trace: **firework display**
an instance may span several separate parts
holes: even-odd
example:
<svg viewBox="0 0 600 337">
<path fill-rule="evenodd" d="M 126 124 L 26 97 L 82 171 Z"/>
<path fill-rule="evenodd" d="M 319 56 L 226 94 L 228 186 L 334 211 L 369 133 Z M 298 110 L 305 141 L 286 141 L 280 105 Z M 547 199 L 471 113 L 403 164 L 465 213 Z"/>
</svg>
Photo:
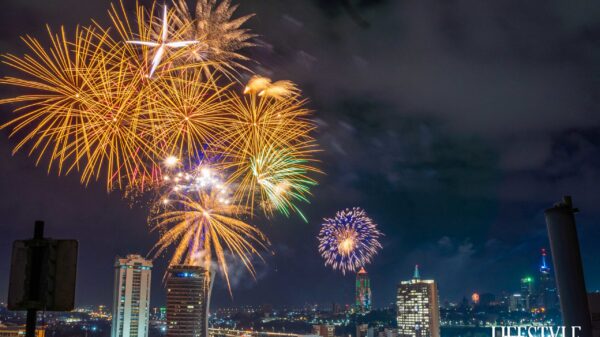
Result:
<svg viewBox="0 0 600 337">
<path fill-rule="evenodd" d="M 287 216 L 295 212 L 306 221 L 297 203 L 308 202 L 311 187 L 317 183 L 310 175 L 318 172 L 314 155 L 319 150 L 312 134 L 315 127 L 300 91 L 290 80 L 273 81 L 261 76 L 248 76 L 250 59 L 242 53 L 244 48 L 254 46 L 252 33 L 241 26 L 254 14 L 233 18 L 237 7 L 228 0 L 198 0 L 193 16 L 184 0 L 174 0 L 172 4 L 143 6 L 137 3 L 132 16 L 121 1 L 109 9 L 110 25 L 105 27 L 95 22 L 89 26 L 77 28 L 71 39 L 62 27 L 58 33 L 48 29 L 50 43 L 48 47 L 32 36 L 23 38 L 29 52 L 23 56 L 4 55 L 4 62 L 17 74 L 0 79 L 0 83 L 25 91 L 18 96 L 2 99 L 0 104 L 13 105 L 15 116 L 0 128 L 10 130 L 10 136 L 17 139 L 14 151 L 26 151 L 35 158 L 36 165 L 45 161 L 49 170 L 59 174 L 78 173 L 83 184 L 102 179 L 108 190 L 138 191 L 137 196 L 152 192 L 158 196 L 150 222 L 161 234 L 156 250 L 157 256 L 174 245 L 171 263 L 218 264 L 228 282 L 226 254 L 236 255 L 252 273 L 251 255 L 268 242 L 258 229 L 242 220 L 257 215 L 256 209 L 270 218 L 276 211 Z M 240 87 L 243 78 L 250 78 L 246 87 Z"/>
<path fill-rule="evenodd" d="M 260 206 L 268 214 L 272 213 L 273 207 L 287 215 L 292 211 L 299 211 L 290 201 L 306 201 L 310 186 L 316 182 L 306 176 L 308 172 L 320 172 L 314 165 L 314 154 L 317 150 L 314 140 L 310 135 L 315 128 L 314 124 L 309 118 L 310 111 L 304 108 L 305 101 L 301 100 L 295 86 L 287 89 L 289 94 L 283 99 L 265 94 L 265 90 L 273 85 L 270 80 L 263 77 L 253 77 L 246 86 L 244 97 L 232 96 L 230 106 L 233 117 L 220 138 L 224 147 L 221 152 L 229 158 L 224 163 L 224 168 L 231 171 L 231 180 L 239 182 L 239 187 L 234 197 L 236 201 L 244 204 L 254 211 L 255 206 Z M 278 193 L 274 195 L 272 186 L 288 186 L 292 188 L 278 188 Z"/>
<path fill-rule="evenodd" d="M 347 272 L 353 272 L 369 263 L 378 250 L 382 248 L 379 239 L 383 234 L 377 229 L 377 225 L 369 218 L 364 210 L 355 206 L 354 208 L 338 211 L 334 218 L 325 218 L 318 236 L 319 245 L 318 249 L 325 261 L 325 265 L 341 271 L 345 274 Z"/>
<path fill-rule="evenodd" d="M 210 266 L 214 260 L 219 267 L 229 287 L 229 278 L 226 251 L 238 257 L 246 268 L 254 275 L 254 270 L 251 260 L 251 256 L 258 253 L 257 248 L 265 248 L 268 242 L 262 233 L 255 227 L 238 219 L 248 215 L 248 210 L 243 206 L 232 203 L 230 198 L 231 190 L 225 183 L 219 173 L 207 165 L 200 165 L 189 171 L 177 170 L 179 161 L 174 157 L 170 157 L 165 160 L 166 170 L 171 173 L 163 175 L 163 182 L 164 191 L 156 205 L 159 209 L 158 215 L 153 218 L 153 230 L 161 231 L 162 235 L 155 247 L 155 257 L 171 246 L 176 246 L 169 264 L 185 264 Z"/>
</svg>

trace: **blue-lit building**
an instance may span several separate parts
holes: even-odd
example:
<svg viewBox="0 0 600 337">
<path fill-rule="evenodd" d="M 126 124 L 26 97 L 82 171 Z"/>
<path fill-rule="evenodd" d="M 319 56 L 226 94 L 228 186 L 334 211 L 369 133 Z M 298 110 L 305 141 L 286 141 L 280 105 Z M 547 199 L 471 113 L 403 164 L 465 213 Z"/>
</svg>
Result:
<svg viewBox="0 0 600 337">
<path fill-rule="evenodd" d="M 210 290 L 212 283 L 208 271 L 204 268 L 199 266 L 183 265 L 176 265 L 169 268 L 166 282 L 167 292 L 167 310 L 166 314 L 167 322 L 167 337 L 208 337 L 208 307 L 210 300 Z"/>
<path fill-rule="evenodd" d="M 552 310 L 559 310 L 559 305 L 557 292 L 553 276 L 552 277 L 551 269 L 546 260 L 547 256 L 546 250 L 542 248 L 541 253 L 541 261 L 539 271 L 539 280 L 537 290 L 537 304 L 539 308 L 543 308 L 545 311 Z"/>
</svg>

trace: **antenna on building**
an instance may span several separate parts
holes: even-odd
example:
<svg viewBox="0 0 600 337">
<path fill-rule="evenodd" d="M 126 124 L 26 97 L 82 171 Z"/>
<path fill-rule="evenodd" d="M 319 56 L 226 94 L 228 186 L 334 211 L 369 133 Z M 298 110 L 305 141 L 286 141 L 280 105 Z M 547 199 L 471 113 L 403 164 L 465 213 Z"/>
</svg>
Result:
<svg viewBox="0 0 600 337">
<path fill-rule="evenodd" d="M 420 265 L 416 264 L 415 267 L 413 279 L 418 280 L 420 279 L 419 266 Z"/>
<path fill-rule="evenodd" d="M 546 257 L 547 255 L 546 250 L 547 249 L 543 248 L 541 250 L 541 259 L 540 272 L 544 273 L 548 273 L 550 272 L 550 268 L 547 264 Z"/>
</svg>

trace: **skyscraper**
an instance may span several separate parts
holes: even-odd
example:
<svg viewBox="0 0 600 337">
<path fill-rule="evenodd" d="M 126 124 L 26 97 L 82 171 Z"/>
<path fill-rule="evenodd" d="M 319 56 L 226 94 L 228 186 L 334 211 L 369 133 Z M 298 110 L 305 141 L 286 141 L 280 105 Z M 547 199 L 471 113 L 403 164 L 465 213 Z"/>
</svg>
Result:
<svg viewBox="0 0 600 337">
<path fill-rule="evenodd" d="M 111 337 L 144 337 L 148 336 L 150 294 L 151 274 L 152 262 L 138 255 L 127 255 L 127 258 L 117 258 L 115 262 L 115 275 L 112 324 Z"/>
<path fill-rule="evenodd" d="M 530 275 L 525 277 L 521 278 L 520 285 L 521 292 L 521 296 L 523 303 L 523 308 L 527 311 L 531 310 L 535 302 L 534 284 L 534 280 Z"/>
<path fill-rule="evenodd" d="M 547 255 L 546 250 L 542 247 L 541 254 L 541 262 L 539 272 L 539 279 L 537 291 L 537 303 L 540 308 L 544 308 L 546 311 L 551 310 L 558 309 L 558 298 L 557 294 L 554 280 L 551 273 L 551 269 L 546 260 Z"/>
<path fill-rule="evenodd" d="M 371 295 L 370 280 L 368 274 L 364 268 L 361 268 L 356 277 L 356 288 L 355 305 L 357 312 L 362 313 L 368 313 L 371 309 Z"/>
<path fill-rule="evenodd" d="M 398 287 L 396 304 L 397 310 L 398 337 L 440 337 L 440 321 L 438 292 L 436 283 L 432 280 L 422 280 L 419 273 L 418 264 L 415 268 L 413 279 L 401 282 Z"/>
<path fill-rule="evenodd" d="M 187 265 L 176 265 L 169 268 L 166 282 L 167 290 L 167 337 L 208 337 L 208 307 L 210 300 L 210 288 L 212 284 L 209 274 L 204 267 Z"/>
<path fill-rule="evenodd" d="M 519 293 L 515 293 L 510 296 L 509 300 L 509 304 L 508 309 L 509 307 L 509 312 L 522 311 L 526 310 L 525 309 L 525 302 L 522 297 L 523 296 Z"/>
</svg>

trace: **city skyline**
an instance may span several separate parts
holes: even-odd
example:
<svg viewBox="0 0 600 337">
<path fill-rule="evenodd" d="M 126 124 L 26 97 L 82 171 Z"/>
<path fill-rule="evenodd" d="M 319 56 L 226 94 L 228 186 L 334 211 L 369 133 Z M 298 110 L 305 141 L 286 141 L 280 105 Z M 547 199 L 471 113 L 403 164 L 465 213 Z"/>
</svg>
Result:
<svg viewBox="0 0 600 337">
<path fill-rule="evenodd" d="M 345 302 L 328 299 L 321 299 L 322 301 L 312 301 L 301 303 L 278 303 L 277 308 L 290 308 L 317 305 L 326 310 L 332 305 L 330 304 L 345 306 L 360 313 L 367 313 L 371 310 L 379 310 L 388 308 L 395 305 L 393 300 L 386 299 L 390 301 L 379 306 L 372 306 L 372 291 L 370 278 L 365 269 L 361 268 L 355 275 L 354 286 L 346 296 Z M 497 293 L 492 294 L 497 296 L 506 295 L 525 295 L 524 286 L 529 287 L 530 291 L 538 291 L 539 282 L 544 282 L 543 286 L 552 290 L 556 296 L 556 286 L 554 282 L 554 276 L 546 274 L 552 269 L 546 263 L 548 256 L 546 249 L 541 248 L 541 262 L 535 269 L 521 273 L 523 277 L 514 281 L 512 287 L 503 288 Z M 132 268 L 144 268 L 140 271 L 151 276 L 152 262 L 136 254 L 126 254 L 126 258 L 116 257 L 115 268 L 115 278 L 113 288 L 113 303 L 105 302 L 78 304 L 77 307 L 94 306 L 101 306 L 110 308 L 114 311 L 121 291 L 126 289 L 119 290 L 118 285 L 127 278 L 132 278 L 131 272 L 126 266 L 131 263 Z M 442 296 L 440 303 L 452 303 L 457 304 L 469 298 L 472 303 L 478 302 L 480 295 L 490 295 L 491 291 L 483 291 L 475 290 L 471 292 L 466 291 L 462 296 L 451 300 Z M 232 303 L 214 307 L 218 310 L 225 308 L 243 306 L 254 306 L 273 305 L 273 303 L 259 301 L 252 303 Z M 536 297 L 531 304 L 518 304 L 524 308 L 543 306 L 549 299 Z M 166 297 L 159 299 L 152 299 L 156 302 L 150 302 L 150 308 L 156 309 L 161 307 L 166 308 Z M 412 275 L 414 280 L 420 278 L 419 265 L 416 265 Z M 369 304 L 363 307 L 358 303 L 362 297 L 362 303 Z M 558 299 L 554 299 L 554 306 L 558 307 Z M 410 273 L 406 271 L 404 279 L 408 277 Z M 132 288 L 127 288 L 127 293 L 131 292 Z M 477 295 L 477 302 L 472 298 Z M 403 278 L 396 283 L 403 282 Z M 128 273 L 123 275 L 123 270 Z M 169 290 L 165 283 L 165 289 Z M 591 289 L 590 292 L 598 292 Z M 540 271 L 540 275 L 535 274 Z M 128 297 L 128 302 L 132 299 Z"/>
<path fill-rule="evenodd" d="M 374 306 L 383 307 L 413 264 L 423 265 L 426 276 L 439 282 L 441 296 L 455 301 L 471 294 L 517 289 L 519 280 L 537 267 L 540 247 L 549 247 L 542 212 L 564 194 L 570 193 L 581 210 L 578 219 L 586 281 L 589 292 L 600 288 L 600 270 L 594 245 L 600 237 L 600 212 L 595 203 L 600 185 L 599 143 L 600 119 L 590 112 L 597 108 L 593 90 L 598 61 L 590 56 L 598 30 L 593 12 L 574 5 L 567 12 L 556 2 L 539 14 L 536 4 L 492 4 L 446 10 L 427 0 L 419 4 L 400 4 L 389 0 L 367 1 L 356 6 L 370 27 L 358 25 L 342 6 L 314 0 L 300 4 L 288 1 L 280 4 L 242 3 L 239 12 L 260 14 L 247 24 L 275 49 L 262 48 L 252 51 L 268 70 L 297 82 L 308 95 L 321 127 L 317 138 L 325 150 L 320 156 L 325 175 L 305 208 L 308 223 L 296 216 L 260 219 L 274 245 L 265 253 L 266 265 L 257 260 L 257 281 L 233 264 L 233 300 L 224 286 L 215 286 L 214 303 L 221 306 L 260 302 L 297 305 L 330 297 L 332 301 L 353 303 L 354 274 L 342 275 L 323 266 L 314 238 L 324 217 L 346 207 L 363 206 L 387 236 L 381 238 L 383 248 L 367 268 L 371 279 Z M 82 187 L 77 176 L 55 177 L 21 153 L 10 158 L 15 140 L 8 140 L 5 130 L 0 140 L 2 207 L 0 256 L 8 257 L 11 240 L 31 237 L 30 226 L 35 219 L 45 219 L 48 237 L 77 239 L 80 243 L 80 265 L 76 300 L 78 304 L 109 304 L 112 294 L 112 263 L 115 257 L 133 253 L 147 256 L 159 234 L 148 234 L 146 211 L 115 193 L 107 194 L 100 181 Z M 45 24 L 73 26 L 106 11 L 109 1 L 81 4 L 66 0 L 54 3 L 8 0 L 2 17 L 7 26 L 0 34 L 4 52 L 22 53 L 17 36 L 24 34 L 40 35 Z M 159 304 L 166 298 L 164 284 L 153 281 L 151 298 Z M 166 255 L 154 260 L 157 280 L 166 272 Z M 8 280 L 0 279 L 0 299 L 6 296 Z M 8 273 L 8 258 L 0 259 L 0 274 Z M 481 65 L 490 65 L 489 73 L 482 72 Z M 4 98 L 10 90 L 1 88 Z M 505 25 L 499 15 L 510 22 Z"/>
</svg>

